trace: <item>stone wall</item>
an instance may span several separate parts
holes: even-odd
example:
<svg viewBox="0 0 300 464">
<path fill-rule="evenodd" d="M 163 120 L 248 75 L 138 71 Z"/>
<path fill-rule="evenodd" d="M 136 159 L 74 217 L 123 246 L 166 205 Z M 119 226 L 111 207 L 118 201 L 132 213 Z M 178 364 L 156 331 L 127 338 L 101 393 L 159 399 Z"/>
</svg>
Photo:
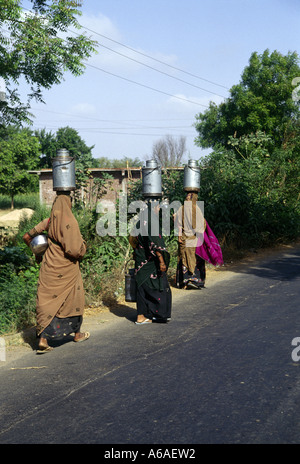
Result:
<svg viewBox="0 0 300 464">
<path fill-rule="evenodd" d="M 87 194 L 91 200 L 93 187 L 93 179 L 102 179 L 104 174 L 108 174 L 111 177 L 107 183 L 106 193 L 100 198 L 116 202 L 119 192 L 127 193 L 128 181 L 135 181 L 141 178 L 142 172 L 141 168 L 129 168 L 119 169 L 115 168 L 107 169 L 96 168 L 90 170 L 91 176 L 89 186 L 86 192 L 81 191 L 82 198 L 83 200 Z M 53 190 L 52 169 L 43 169 L 38 171 L 30 171 L 31 175 L 39 175 L 39 191 L 41 204 L 51 206 L 56 195 L 57 194 Z"/>
</svg>

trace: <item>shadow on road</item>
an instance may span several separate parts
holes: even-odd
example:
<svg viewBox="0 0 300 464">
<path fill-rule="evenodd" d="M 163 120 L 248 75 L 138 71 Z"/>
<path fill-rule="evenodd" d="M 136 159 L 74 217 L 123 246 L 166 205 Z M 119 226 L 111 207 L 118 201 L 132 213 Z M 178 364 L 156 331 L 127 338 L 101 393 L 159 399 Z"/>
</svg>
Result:
<svg viewBox="0 0 300 464">
<path fill-rule="evenodd" d="M 237 265 L 230 266 L 229 271 L 247 274 L 253 274 L 259 277 L 282 281 L 296 279 L 300 274 L 300 248 L 299 247 L 292 249 L 288 249 L 279 253 L 273 253 L 268 256 L 264 256 L 255 258 L 250 258 Z"/>
</svg>

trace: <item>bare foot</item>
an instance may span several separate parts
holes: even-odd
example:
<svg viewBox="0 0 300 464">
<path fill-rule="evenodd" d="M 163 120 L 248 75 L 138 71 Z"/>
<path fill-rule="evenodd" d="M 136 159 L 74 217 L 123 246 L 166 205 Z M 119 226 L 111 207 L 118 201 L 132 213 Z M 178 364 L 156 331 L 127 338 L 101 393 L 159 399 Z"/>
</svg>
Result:
<svg viewBox="0 0 300 464">
<path fill-rule="evenodd" d="M 43 337 L 40 337 L 39 344 L 39 349 L 47 349 L 49 347 L 47 339 Z"/>
<path fill-rule="evenodd" d="M 39 341 L 39 343 L 37 353 L 42 354 L 40 353 L 45 353 L 53 350 L 53 348 L 48 345 L 48 342 L 46 338 L 42 337 L 41 337 Z"/>
<path fill-rule="evenodd" d="M 88 332 L 82 332 L 84 333 L 79 332 L 77 333 L 75 333 L 74 340 L 74 342 L 80 342 L 88 339 L 90 335 L 90 333 Z"/>
</svg>

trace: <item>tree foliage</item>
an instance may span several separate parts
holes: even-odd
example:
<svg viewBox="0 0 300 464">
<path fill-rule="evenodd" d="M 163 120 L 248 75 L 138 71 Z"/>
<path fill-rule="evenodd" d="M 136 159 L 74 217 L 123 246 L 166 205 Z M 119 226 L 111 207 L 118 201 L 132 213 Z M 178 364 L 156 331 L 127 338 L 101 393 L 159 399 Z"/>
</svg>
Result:
<svg viewBox="0 0 300 464">
<path fill-rule="evenodd" d="M 46 129 L 39 130 L 35 130 L 34 134 L 39 140 L 41 147 L 41 155 L 40 168 L 52 168 L 52 160 L 56 155 L 57 150 L 63 148 L 67 149 L 71 156 L 75 157 L 76 161 L 76 168 L 87 167 L 91 167 L 93 162 L 92 153 L 94 146 L 88 147 L 85 142 L 80 136 L 76 130 L 68 126 L 57 129 L 57 133 L 46 132 Z"/>
<path fill-rule="evenodd" d="M 6 102 L 0 101 L 0 124 L 17 124 L 30 122 L 29 104 L 33 98 L 39 101 L 43 101 L 42 91 L 62 82 L 66 70 L 76 76 L 84 72 L 84 59 L 88 58 L 95 50 L 95 42 L 83 34 L 76 33 L 75 35 L 69 31 L 69 27 L 80 29 L 77 17 L 80 13 L 79 8 L 80 2 L 67 0 L 53 0 L 48 2 L 41 0 L 32 0 L 32 11 L 23 10 L 20 0 L 0 0 L 0 74 L 6 85 Z M 27 101 L 22 101 L 17 89 L 23 79 L 28 86 Z"/>
<path fill-rule="evenodd" d="M 6 135 L 0 138 L 0 193 L 10 195 L 12 209 L 14 205 L 13 201 L 15 194 L 25 192 L 28 187 L 32 187 L 33 177 L 27 172 L 30 170 L 36 168 L 39 161 L 40 151 L 40 147 L 38 139 L 36 137 L 32 137 L 31 132 L 26 129 L 22 129 L 10 128 Z"/>
<path fill-rule="evenodd" d="M 42 150 L 41 167 L 45 167 L 52 168 L 52 158 L 54 158 L 58 149 L 64 148 L 68 150 L 70 155 L 75 158 L 76 174 L 76 184 L 77 188 L 75 196 L 80 195 L 79 189 L 84 188 L 88 185 L 89 175 L 89 169 L 93 164 L 92 152 L 93 146 L 89 147 L 86 144 L 75 129 L 66 126 L 57 130 L 56 134 L 48 133 L 44 130 L 34 132 L 40 141 Z"/>
<path fill-rule="evenodd" d="M 258 149 L 251 151 L 245 159 L 238 159 L 234 151 L 219 148 L 201 161 L 201 188 L 200 195 L 205 204 L 205 216 L 224 246 L 229 246 L 237 248 L 261 247 L 288 240 L 292 240 L 298 237 L 300 233 L 300 216 L 299 199 L 300 183 L 299 176 L 300 164 L 299 149 L 275 149 L 271 157 L 266 157 L 264 149 Z"/>
<path fill-rule="evenodd" d="M 210 108 L 204 113 L 196 116 L 196 128 L 199 134 L 196 143 L 203 147 L 213 147 L 213 152 L 201 161 L 202 172 L 201 181 L 201 196 L 205 203 L 205 216 L 224 243 L 240 247 L 270 245 L 277 241 L 291 240 L 299 236 L 300 232 L 300 147 L 300 108 L 297 99 L 293 98 L 293 78 L 300 76 L 299 57 L 296 53 L 288 53 L 285 57 L 276 51 L 271 53 L 267 49 L 262 55 L 252 54 L 249 63 L 242 75 L 240 83 L 232 87 L 229 98 L 218 106 L 211 103 Z"/>
<path fill-rule="evenodd" d="M 111 159 L 107 157 L 94 158 L 93 167 L 98 168 L 118 168 L 135 167 L 139 167 L 143 165 L 143 163 L 138 157 L 134 158 L 126 157 L 126 156 L 119 159 Z"/>
<path fill-rule="evenodd" d="M 208 110 L 196 116 L 195 126 L 199 135 L 196 139 L 196 144 L 204 148 L 211 147 L 216 148 L 219 144 L 226 148 L 229 137 L 239 138 L 243 136 L 248 136 L 252 133 L 262 132 L 270 136 L 269 151 L 282 146 L 295 123 L 299 119 L 300 111 L 299 105 L 292 98 L 293 88 L 292 79 L 300 75 L 299 58 L 297 52 L 289 53 L 285 56 L 276 51 L 265 50 L 261 56 L 255 52 L 250 57 L 249 64 L 243 71 L 240 83 L 231 88 L 229 98 L 219 105 L 211 102 Z"/>
</svg>

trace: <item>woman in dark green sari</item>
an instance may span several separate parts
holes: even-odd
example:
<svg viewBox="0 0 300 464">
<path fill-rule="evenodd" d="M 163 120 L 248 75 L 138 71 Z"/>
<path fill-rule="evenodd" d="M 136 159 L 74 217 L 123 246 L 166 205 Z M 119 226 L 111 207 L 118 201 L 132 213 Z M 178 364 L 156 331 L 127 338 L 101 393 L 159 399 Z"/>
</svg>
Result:
<svg viewBox="0 0 300 464">
<path fill-rule="evenodd" d="M 161 227 L 159 223 L 159 205 L 158 201 L 147 200 L 147 204 L 148 208 L 142 213 L 141 218 L 136 225 L 136 230 L 139 231 L 138 236 L 130 236 L 129 240 L 134 249 L 135 263 L 135 276 L 137 287 L 137 319 L 136 324 L 140 325 L 154 322 L 167 322 L 171 317 L 171 306 L 172 302 L 171 291 L 166 274 L 170 259 L 169 253 L 166 249 L 162 234 Z"/>
</svg>

